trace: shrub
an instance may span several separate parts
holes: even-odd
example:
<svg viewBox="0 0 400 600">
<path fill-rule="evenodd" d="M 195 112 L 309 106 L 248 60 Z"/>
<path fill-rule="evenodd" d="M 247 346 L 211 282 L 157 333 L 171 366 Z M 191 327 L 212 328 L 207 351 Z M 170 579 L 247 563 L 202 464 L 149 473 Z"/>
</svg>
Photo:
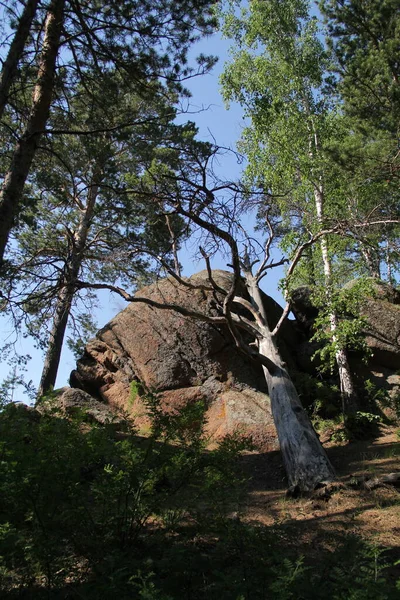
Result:
<svg viewBox="0 0 400 600">
<path fill-rule="evenodd" d="M 173 414 L 164 414 L 155 399 L 150 397 L 147 402 L 153 419 L 152 434 L 147 438 L 140 438 L 134 430 L 116 437 L 113 429 L 88 426 L 83 417 L 71 421 L 55 415 L 40 415 L 10 404 L 0 415 L 0 588 L 2 599 L 42 599 L 129 600 L 267 600 L 310 600 L 321 598 L 386 600 L 396 595 L 394 584 L 384 578 L 385 561 L 380 552 L 353 538 L 318 557 L 319 563 L 297 555 L 297 548 L 287 548 L 287 534 L 283 528 L 252 526 L 241 521 L 240 508 L 243 498 L 242 480 L 236 459 L 239 452 L 250 447 L 249 440 L 239 434 L 228 436 L 212 451 L 206 449 L 207 441 L 204 435 L 204 406 L 200 403 L 192 404 Z"/>
</svg>

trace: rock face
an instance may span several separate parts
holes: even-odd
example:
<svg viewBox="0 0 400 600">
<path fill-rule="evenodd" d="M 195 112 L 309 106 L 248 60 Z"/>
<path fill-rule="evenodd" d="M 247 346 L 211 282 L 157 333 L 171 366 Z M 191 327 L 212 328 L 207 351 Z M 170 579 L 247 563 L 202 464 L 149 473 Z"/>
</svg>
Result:
<svg viewBox="0 0 400 600">
<path fill-rule="evenodd" d="M 367 298 L 361 309 L 361 315 L 365 317 L 368 323 L 366 331 L 366 341 L 368 346 L 372 352 L 372 363 L 396 370 L 400 369 L 400 293 L 396 295 L 392 294 L 388 297 Z"/>
<path fill-rule="evenodd" d="M 65 403 L 65 411 L 74 410 L 74 394 L 80 393 L 87 408 L 97 413 L 98 406 L 122 412 L 135 418 L 137 424 L 144 429 L 148 428 L 149 421 L 143 399 L 149 391 L 156 394 L 165 410 L 173 411 L 191 402 L 202 399 L 207 405 L 207 430 L 210 436 L 218 437 L 238 429 L 250 434 L 264 449 L 276 446 L 276 438 L 265 381 L 261 368 L 238 350 L 226 328 L 182 316 L 175 311 L 151 307 L 141 302 L 132 302 L 103 328 L 87 345 L 84 355 L 77 363 L 77 368 L 71 373 L 70 382 L 73 390 L 63 393 L 59 402 Z M 360 383 L 369 378 L 379 388 L 384 388 L 394 396 L 400 388 L 400 377 L 396 372 L 400 367 L 400 294 L 390 286 L 378 285 L 375 298 L 367 298 L 362 306 L 362 314 L 367 320 L 366 340 L 372 351 L 372 358 L 367 368 L 357 355 L 351 357 L 354 371 Z M 294 292 L 293 310 L 297 322 L 286 321 L 280 333 L 280 351 L 289 368 L 315 374 L 316 363 L 310 359 L 317 348 L 310 340 L 317 311 L 311 302 L 309 289 L 304 287 Z M 217 314 L 214 293 L 206 289 L 209 285 L 206 272 L 201 272 L 187 280 L 190 287 L 179 284 L 170 277 L 141 290 L 137 295 L 163 303 L 174 304 L 209 315 Z M 263 297 L 272 328 L 282 313 L 281 307 L 268 296 Z M 219 286 L 228 289 L 231 281 L 229 272 L 217 271 L 212 274 Z M 91 407 L 89 398 L 96 406 Z"/>
<path fill-rule="evenodd" d="M 218 436 L 239 428 L 251 434 L 264 445 L 275 437 L 266 386 L 261 368 L 237 350 L 227 330 L 208 323 L 186 318 L 171 310 L 157 309 L 141 303 L 131 303 L 98 333 L 96 338 L 88 343 L 84 356 L 78 361 L 76 370 L 71 373 L 71 387 L 82 389 L 113 407 L 132 413 L 145 424 L 144 410 L 139 394 L 131 392 L 131 382 L 137 381 L 146 389 L 157 393 L 164 407 L 172 410 L 197 399 L 204 399 L 207 404 L 208 433 Z M 208 284 L 206 271 L 189 278 L 189 283 L 201 287 L 187 288 L 168 278 L 142 290 L 137 294 L 161 302 L 178 304 L 208 314 L 216 313 L 212 293 L 201 288 Z M 282 333 L 282 351 L 287 361 L 291 361 L 289 348 L 297 346 L 296 328 L 288 321 Z M 272 299 L 264 296 L 272 326 L 278 319 L 283 310 Z M 218 271 L 213 274 L 219 286 L 229 288 L 230 276 L 226 272 Z"/>
</svg>

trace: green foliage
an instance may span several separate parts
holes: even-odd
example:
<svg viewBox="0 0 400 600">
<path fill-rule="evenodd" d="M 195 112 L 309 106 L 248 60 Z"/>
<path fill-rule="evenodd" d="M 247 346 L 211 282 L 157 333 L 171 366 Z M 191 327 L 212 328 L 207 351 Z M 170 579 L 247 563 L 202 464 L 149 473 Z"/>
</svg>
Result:
<svg viewBox="0 0 400 600">
<path fill-rule="evenodd" d="M 323 346 L 317 350 L 316 355 L 321 361 L 320 370 L 333 372 L 336 364 L 336 353 L 340 348 L 344 348 L 361 353 L 366 361 L 369 355 L 369 351 L 363 333 L 367 325 L 366 319 L 360 315 L 360 310 L 366 296 L 374 293 L 373 287 L 369 279 L 359 279 L 350 285 L 331 292 L 327 303 L 326 290 L 323 288 L 314 288 L 312 296 L 312 302 L 319 310 L 315 323 L 316 332 L 312 339 L 316 341 L 323 342 Z M 332 313 L 336 314 L 339 318 L 335 332 L 335 339 L 333 339 L 330 329 L 330 321 Z"/>
<path fill-rule="evenodd" d="M 354 598 L 390 598 L 391 584 L 383 578 L 385 563 L 381 554 L 355 539 L 349 539 L 333 553 L 326 553 L 324 567 L 319 570 L 285 546 L 285 533 L 277 528 L 252 527 L 240 521 L 241 478 L 236 460 L 239 452 L 249 447 L 249 441 L 239 435 L 227 436 L 215 450 L 206 450 L 203 431 L 204 407 L 196 402 L 175 414 L 163 415 L 155 399 L 149 397 L 149 407 L 154 417 L 153 434 L 147 439 L 139 439 L 133 431 L 117 440 L 111 429 L 86 426 L 81 418 L 71 421 L 55 415 L 41 415 L 22 406 L 9 405 L 0 414 L 0 591 L 4 599 L 28 597 L 34 600 L 63 598 L 108 599 L 187 600 L 292 598 L 310 600 L 323 597 Z M 238 517 L 230 518 L 231 512 L 239 510 Z"/>
<path fill-rule="evenodd" d="M 136 546 L 152 520 L 157 520 L 174 511 L 176 518 L 170 527 L 176 529 L 191 516 L 195 517 L 202 512 L 195 504 L 202 495 L 209 504 L 221 500 L 229 485 L 230 495 L 227 505 L 232 505 L 237 478 L 231 464 L 239 449 L 247 445 L 238 439 L 226 440 L 214 451 L 205 456 L 202 429 L 203 407 L 196 404 L 186 407 L 181 414 L 164 420 L 152 399 L 153 413 L 160 416 L 154 424 L 154 433 L 148 440 L 138 441 L 133 432 L 120 441 L 113 439 L 112 430 L 96 428 L 83 429 L 84 415 L 71 422 L 54 414 L 41 416 L 20 406 L 8 405 L 0 415 L 1 455 L 1 531 L 0 552 L 4 574 L 3 590 L 22 589 L 43 577 L 49 590 L 55 588 L 73 571 L 76 582 L 80 579 L 79 564 L 82 560 L 86 570 L 101 571 L 111 593 L 115 565 L 122 561 L 121 569 L 127 569 L 126 551 L 134 555 Z"/>
<path fill-rule="evenodd" d="M 320 377 L 314 377 L 306 373 L 297 372 L 293 375 L 293 379 L 300 398 L 303 405 L 307 410 L 313 420 L 331 418 L 340 413 L 340 406 L 341 404 L 340 393 L 337 385 L 321 379 Z"/>
<path fill-rule="evenodd" d="M 142 392 L 142 387 L 139 381 L 133 380 L 130 384 L 129 404 L 132 408 L 133 407 L 139 394 Z"/>
<path fill-rule="evenodd" d="M 366 380 L 364 385 L 368 404 L 372 409 L 383 409 L 388 408 L 394 411 L 397 418 L 400 419 L 400 393 L 398 392 L 391 395 L 389 393 L 386 389 L 377 386 L 370 380 Z"/>
<path fill-rule="evenodd" d="M 0 410 L 10 402 L 20 400 L 17 396 L 16 390 L 23 388 L 30 400 L 34 399 L 36 395 L 36 391 L 31 380 L 27 382 L 24 376 L 30 359 L 30 355 L 21 355 L 16 353 L 13 343 L 9 343 L 4 345 L 0 350 L 0 361 L 4 367 L 7 365 L 9 369 L 9 373 L 0 383 Z"/>
<path fill-rule="evenodd" d="M 390 406 L 390 398 L 388 392 L 384 389 L 376 386 L 371 380 L 367 379 L 364 384 L 367 401 L 367 404 L 371 407 L 375 407 L 378 405 L 384 407 Z"/>
<path fill-rule="evenodd" d="M 400 96 L 398 52 L 400 36 L 398 3 L 394 0 L 323 0 L 318 3 L 326 20 L 328 35 L 328 43 L 333 52 L 334 62 L 333 67 L 337 75 L 334 81 L 345 102 L 345 110 L 359 119 L 359 126 L 365 129 L 368 122 L 376 128 L 395 133 L 400 115 Z"/>
<path fill-rule="evenodd" d="M 368 438 L 377 433 L 379 424 L 382 420 L 380 416 L 374 413 L 358 411 L 354 414 L 351 414 L 346 417 L 346 428 L 349 433 L 349 437 L 359 439 Z"/>
</svg>

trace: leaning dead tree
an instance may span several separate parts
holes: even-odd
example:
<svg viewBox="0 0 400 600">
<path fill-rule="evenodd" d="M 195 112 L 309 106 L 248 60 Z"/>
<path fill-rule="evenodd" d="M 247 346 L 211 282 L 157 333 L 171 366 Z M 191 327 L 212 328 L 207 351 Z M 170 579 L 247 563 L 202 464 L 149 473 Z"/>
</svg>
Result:
<svg viewBox="0 0 400 600">
<path fill-rule="evenodd" d="M 200 286 L 214 295 L 216 315 L 205 314 L 176 304 L 161 303 L 137 295 L 133 296 L 117 286 L 79 282 L 80 287 L 107 288 L 117 293 L 129 302 L 143 302 L 158 309 L 175 311 L 186 317 L 228 327 L 238 348 L 262 366 L 267 384 L 271 407 L 291 492 L 308 492 L 335 479 L 334 470 L 304 409 L 279 350 L 277 341 L 284 318 L 271 330 L 263 303 L 260 283 L 270 269 L 286 261 L 275 263 L 269 258 L 273 235 L 269 236 L 264 248 L 264 255 L 257 269 L 253 269 L 258 261 L 251 262 L 246 249 L 235 236 L 232 210 L 241 191 L 237 186 L 213 181 L 214 185 L 208 184 L 208 165 L 198 163 L 194 172 L 182 172 L 171 182 L 164 173 L 163 181 L 153 182 L 151 200 L 162 203 L 169 215 L 177 214 L 209 237 L 205 244 L 223 245 L 228 254 L 232 271 L 230 287 L 226 289 L 217 284 L 213 277 L 210 259 L 205 249 L 199 248 L 208 269 L 208 284 Z M 168 274 L 184 286 L 195 287 L 167 264 L 163 264 Z M 230 202 L 218 199 L 224 191 L 230 195 Z M 295 261 L 302 255 L 299 248 Z"/>
<path fill-rule="evenodd" d="M 159 259 L 164 271 L 184 286 L 203 289 L 214 295 L 216 314 L 207 314 L 176 304 L 159 302 L 137 295 L 133 296 L 120 287 L 79 281 L 77 285 L 94 289 L 106 288 L 115 292 L 129 302 L 142 302 L 160 310 L 173 310 L 186 317 L 228 328 L 238 348 L 262 366 L 267 386 L 283 459 L 291 492 L 308 492 L 335 479 L 334 470 L 303 407 L 279 349 L 278 341 L 282 325 L 290 310 L 289 301 L 277 324 L 271 328 L 263 303 L 260 283 L 272 268 L 287 263 L 286 282 L 290 278 L 306 250 L 329 234 L 346 235 L 350 224 L 339 222 L 319 231 L 297 247 L 290 260 L 285 258 L 274 263 L 271 253 L 274 237 L 274 228 L 266 210 L 267 235 L 264 244 L 247 236 L 240 224 L 240 210 L 241 200 L 246 191 L 236 184 L 218 180 L 213 171 L 212 161 L 218 150 L 211 148 L 211 152 L 202 157 L 188 153 L 178 170 L 168 171 L 164 164 L 149 171 L 140 190 L 132 190 L 133 194 L 140 194 L 162 207 L 167 219 L 177 215 L 184 219 L 188 227 L 202 236 L 204 249 L 199 246 L 199 252 L 206 262 L 209 283 L 198 286 L 180 276 L 180 270 Z M 218 284 L 213 276 L 210 257 L 216 248 L 225 252 L 232 272 L 231 282 L 227 290 Z M 132 248 L 133 255 L 140 252 L 140 248 Z M 252 251 L 257 244 L 259 252 Z M 351 225 L 364 227 L 364 223 Z"/>
<path fill-rule="evenodd" d="M 216 293 L 220 295 L 219 309 L 239 349 L 261 364 L 264 372 L 271 404 L 271 409 L 278 436 L 282 455 L 291 491 L 311 491 L 320 485 L 333 481 L 335 477 L 333 468 L 303 407 L 278 347 L 278 335 L 284 319 L 280 320 L 272 331 L 263 302 L 260 283 L 270 269 L 284 261 L 275 263 L 270 260 L 271 235 L 265 245 L 264 255 L 259 266 L 255 269 L 259 261 L 251 261 L 246 250 L 240 255 L 237 241 L 231 233 L 205 218 L 187 210 L 179 204 L 177 211 L 217 239 L 224 241 L 230 251 L 233 275 L 230 289 L 226 290 L 220 288 L 214 283 L 208 257 L 205 256 L 210 280 Z M 251 343 L 245 342 L 242 332 L 247 332 L 253 340 Z M 244 281 L 247 295 L 241 293 L 240 281 Z M 249 315 L 249 319 L 243 316 L 239 308 L 245 309 Z"/>
</svg>

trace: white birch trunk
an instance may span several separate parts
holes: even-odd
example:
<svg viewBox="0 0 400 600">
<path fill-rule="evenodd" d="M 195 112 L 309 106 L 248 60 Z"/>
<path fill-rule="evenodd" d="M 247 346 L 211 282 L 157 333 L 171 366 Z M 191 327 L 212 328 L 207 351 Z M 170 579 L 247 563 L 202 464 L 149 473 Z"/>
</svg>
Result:
<svg viewBox="0 0 400 600">
<path fill-rule="evenodd" d="M 338 368 L 342 401 L 342 407 L 344 416 L 355 412 L 357 408 L 357 395 L 354 385 L 346 349 L 339 344 L 337 336 L 338 320 L 337 315 L 333 309 L 329 315 L 330 329 L 332 337 L 332 342 L 336 345 L 335 357 Z M 329 307 L 331 300 L 332 277 L 331 268 L 331 264 L 326 236 L 325 235 L 320 238 L 320 243 L 325 281 L 327 302 Z M 314 188 L 314 196 L 318 222 L 322 227 L 323 223 L 323 192 L 321 188 Z"/>
</svg>

